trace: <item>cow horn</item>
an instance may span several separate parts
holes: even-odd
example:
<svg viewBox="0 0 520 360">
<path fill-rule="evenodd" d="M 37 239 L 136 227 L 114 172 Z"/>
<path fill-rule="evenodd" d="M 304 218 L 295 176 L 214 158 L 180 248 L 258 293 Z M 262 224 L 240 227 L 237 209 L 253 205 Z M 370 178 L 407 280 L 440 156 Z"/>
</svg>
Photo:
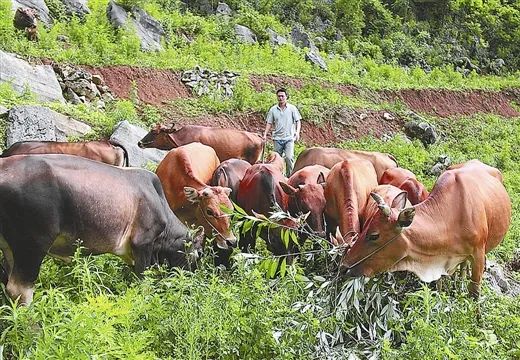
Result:
<svg viewBox="0 0 520 360">
<path fill-rule="evenodd" d="M 383 214 L 387 216 L 390 216 L 391 212 L 390 207 L 386 204 L 384 200 L 379 194 L 372 192 L 370 194 Z"/>
</svg>

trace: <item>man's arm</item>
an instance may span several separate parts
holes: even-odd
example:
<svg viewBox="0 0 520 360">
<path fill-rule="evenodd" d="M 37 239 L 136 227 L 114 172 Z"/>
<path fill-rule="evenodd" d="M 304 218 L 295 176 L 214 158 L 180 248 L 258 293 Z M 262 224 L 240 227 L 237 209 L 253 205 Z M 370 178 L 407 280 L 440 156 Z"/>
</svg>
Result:
<svg viewBox="0 0 520 360">
<path fill-rule="evenodd" d="M 263 136 L 263 139 L 266 140 L 267 136 L 267 135 L 271 129 L 272 125 L 271 123 L 267 123 L 265 129 Z"/>
<path fill-rule="evenodd" d="M 295 137 L 295 141 L 299 141 L 300 137 L 301 124 L 301 120 L 298 120 L 296 123 L 296 130 Z"/>
</svg>

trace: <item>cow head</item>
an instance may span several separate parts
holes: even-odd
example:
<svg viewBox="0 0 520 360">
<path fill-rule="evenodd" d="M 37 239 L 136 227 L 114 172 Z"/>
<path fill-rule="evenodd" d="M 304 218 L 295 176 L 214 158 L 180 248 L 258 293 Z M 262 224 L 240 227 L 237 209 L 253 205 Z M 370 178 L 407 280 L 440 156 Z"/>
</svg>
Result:
<svg viewBox="0 0 520 360">
<path fill-rule="evenodd" d="M 230 216 L 222 211 L 222 207 L 229 209 L 234 209 L 229 197 L 231 192 L 230 188 L 215 186 L 208 187 L 201 190 L 197 190 L 191 187 L 185 187 L 184 192 L 188 201 L 197 205 L 197 219 L 204 228 L 207 235 L 216 232 L 216 241 L 218 248 L 227 249 L 229 245 L 234 246 L 236 243 L 236 238 L 232 233 L 230 229 Z"/>
<path fill-rule="evenodd" d="M 311 230 L 315 232 L 320 236 L 325 236 L 325 231 L 324 214 L 326 203 L 324 192 L 324 187 L 325 181 L 323 173 L 320 173 L 316 184 L 310 184 L 300 185 L 296 188 L 284 182 L 280 181 L 279 183 L 285 193 L 289 195 L 289 211 L 294 214 L 303 213 L 301 214 L 309 213 L 306 219 L 306 221 Z"/>
<path fill-rule="evenodd" d="M 196 268 L 198 259 L 202 251 L 204 239 L 204 227 L 200 227 L 192 231 L 188 231 L 184 237 L 176 238 L 167 238 L 154 242 L 152 258 L 152 263 L 163 264 L 167 265 L 169 267 L 181 267 L 191 269 Z"/>
<path fill-rule="evenodd" d="M 373 192 L 370 194 L 377 204 L 378 209 L 372 218 L 368 220 L 359 237 L 350 250 L 345 252 L 341 261 L 340 267 L 340 271 L 347 276 L 371 276 L 389 270 L 407 255 L 406 243 L 402 238 L 401 233 L 403 229 L 411 225 L 415 214 L 415 209 L 412 207 L 405 208 L 407 201 L 407 193 L 402 191 L 393 199 L 391 207 L 387 205 L 381 196 Z"/>
<path fill-rule="evenodd" d="M 160 124 L 156 124 L 138 143 L 139 148 L 156 148 L 164 150 L 169 150 L 177 146 L 172 140 L 169 134 L 175 132 L 175 125 L 173 125 L 169 128 L 164 126 Z"/>
</svg>

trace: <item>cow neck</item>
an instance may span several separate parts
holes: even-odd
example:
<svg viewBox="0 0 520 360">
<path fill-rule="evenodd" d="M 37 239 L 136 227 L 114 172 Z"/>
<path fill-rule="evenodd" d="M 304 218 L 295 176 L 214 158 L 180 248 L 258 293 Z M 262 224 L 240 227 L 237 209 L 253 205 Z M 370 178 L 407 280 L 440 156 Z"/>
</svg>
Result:
<svg viewBox="0 0 520 360">
<path fill-rule="evenodd" d="M 174 138 L 174 133 L 167 133 L 167 136 L 170 142 L 173 144 L 174 148 L 180 147 L 179 146 L 179 145 L 175 139 Z"/>
</svg>

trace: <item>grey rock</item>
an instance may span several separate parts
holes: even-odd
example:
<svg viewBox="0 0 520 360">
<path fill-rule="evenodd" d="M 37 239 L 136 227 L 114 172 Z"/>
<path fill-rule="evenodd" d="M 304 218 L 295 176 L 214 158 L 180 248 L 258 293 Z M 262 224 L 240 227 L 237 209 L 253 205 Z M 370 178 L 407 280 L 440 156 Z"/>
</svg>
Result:
<svg viewBox="0 0 520 360">
<path fill-rule="evenodd" d="M 230 16 L 232 15 L 232 11 L 230 7 L 226 3 L 222 2 L 219 2 L 215 12 L 217 14 L 215 15 L 226 16 Z"/>
<path fill-rule="evenodd" d="M 56 39 L 58 41 L 66 43 L 69 43 L 70 41 L 69 37 L 65 36 L 67 35 L 61 35 L 61 34 L 57 36 Z"/>
<path fill-rule="evenodd" d="M 135 21 L 136 26 L 137 34 L 141 41 L 141 49 L 144 51 L 158 51 L 162 50 L 161 40 L 166 34 L 166 33 L 160 22 L 155 19 L 145 12 L 143 9 L 133 8 L 133 14 Z"/>
<path fill-rule="evenodd" d="M 65 7 L 67 15 L 74 15 L 80 17 L 78 18 L 82 18 L 86 15 L 90 13 L 90 10 L 87 4 L 87 0 L 61 0 Z"/>
<path fill-rule="evenodd" d="M 408 122 L 404 125 L 404 130 L 407 136 L 413 139 L 418 139 L 422 142 L 424 146 L 429 146 L 427 145 L 433 144 L 438 140 L 438 136 L 434 127 L 426 122 L 418 122 L 413 120 Z"/>
<path fill-rule="evenodd" d="M 323 70 L 328 72 L 328 68 L 325 62 L 318 53 L 317 51 L 309 50 L 305 55 L 305 60 L 306 60 L 321 68 Z"/>
<path fill-rule="evenodd" d="M 236 24 L 238 25 L 235 25 L 235 33 L 238 40 L 243 43 L 249 44 L 253 44 L 257 42 L 257 38 L 255 34 L 252 31 L 252 30 L 245 26 Z"/>
<path fill-rule="evenodd" d="M 43 102 L 48 101 L 58 101 L 64 103 L 65 99 L 63 97 L 61 87 L 51 66 L 47 65 L 32 65 L 13 54 L 7 53 L 0 50 L 0 82 L 10 82 L 16 92 L 23 93 L 27 87 L 36 95 L 37 99 Z"/>
<path fill-rule="evenodd" d="M 3 106 L 0 106 L 0 118 L 2 118 L 6 117 L 9 111 L 9 109 Z"/>
<path fill-rule="evenodd" d="M 488 282 L 491 288 L 496 292 L 500 294 L 507 294 L 511 289 L 511 287 L 503 269 L 498 263 L 492 260 L 486 259 L 486 272 L 484 273 L 484 277 Z"/>
<path fill-rule="evenodd" d="M 279 46 L 284 45 L 289 43 L 287 39 L 284 37 L 280 35 L 273 30 L 269 28 L 267 29 L 267 33 L 269 36 L 269 41 L 271 45 L 275 46 Z"/>
<path fill-rule="evenodd" d="M 123 7 L 117 4 L 111 0 L 107 7 L 107 16 L 113 27 L 118 28 L 125 26 L 129 22 L 129 26 L 135 28 L 136 34 L 139 38 L 141 43 L 141 49 L 144 51 L 158 51 L 162 49 L 161 42 L 166 33 L 160 23 L 143 10 L 133 6 L 132 11 L 128 11 Z"/>
<path fill-rule="evenodd" d="M 75 81 L 66 81 L 65 83 L 67 87 L 68 88 L 72 89 L 77 95 L 82 96 L 83 96 L 90 92 L 90 88 L 91 82 L 85 79 L 78 79 Z"/>
<path fill-rule="evenodd" d="M 119 143 L 124 146 L 128 153 L 129 159 L 129 166 L 138 167 L 144 167 L 149 161 L 157 164 L 165 157 L 168 151 L 150 148 L 146 149 L 142 149 L 137 146 L 138 141 L 142 139 L 148 132 L 148 131 L 138 126 L 130 124 L 128 121 L 124 120 L 117 124 L 113 133 L 109 139 Z"/>
<path fill-rule="evenodd" d="M 99 85 L 98 86 L 103 84 L 103 80 L 101 76 L 99 75 L 92 75 L 92 81 L 95 85 Z"/>
<path fill-rule="evenodd" d="M 114 2 L 110 0 L 107 7 L 107 16 L 109 20 L 113 27 L 118 28 L 123 27 L 126 22 L 128 16 L 126 10 L 122 7 L 118 5 Z"/>
<path fill-rule="evenodd" d="M 429 172 L 431 175 L 438 176 L 448 168 L 451 164 L 451 160 L 449 156 L 445 155 L 440 155 L 435 165 L 433 165 Z"/>
<path fill-rule="evenodd" d="M 90 126 L 75 120 L 44 107 L 38 106 L 19 106 L 11 109 L 8 114 L 7 118 L 6 141 L 7 148 L 17 141 L 37 140 L 46 141 L 66 141 L 67 136 L 81 136 L 91 131 Z"/>
<path fill-rule="evenodd" d="M 26 7 L 34 9 L 40 21 L 48 27 L 53 23 L 49 10 L 44 0 L 11 0 L 12 8 L 13 11 L 20 7 Z"/>
<path fill-rule="evenodd" d="M 81 101 L 79 97 L 72 89 L 68 88 L 67 88 L 64 93 L 65 98 L 71 103 L 73 104 L 77 104 L 81 103 Z"/>
<path fill-rule="evenodd" d="M 296 46 L 302 48 L 307 48 L 312 51 L 317 51 L 317 49 L 310 37 L 309 34 L 300 29 L 300 27 L 296 26 L 292 29 L 291 33 L 292 43 Z"/>
</svg>

